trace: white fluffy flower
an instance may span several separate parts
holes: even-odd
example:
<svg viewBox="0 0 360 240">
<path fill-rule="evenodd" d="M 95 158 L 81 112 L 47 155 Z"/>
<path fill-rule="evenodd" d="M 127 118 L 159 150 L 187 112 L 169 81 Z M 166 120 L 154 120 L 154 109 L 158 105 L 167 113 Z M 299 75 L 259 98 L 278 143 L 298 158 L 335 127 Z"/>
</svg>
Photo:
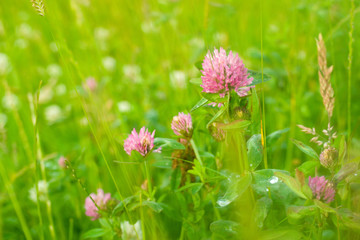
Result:
<svg viewBox="0 0 360 240">
<path fill-rule="evenodd" d="M 63 117 L 63 113 L 61 109 L 58 105 L 50 105 L 52 106 L 48 106 L 45 110 L 45 117 L 49 124 L 52 124 L 62 119 Z"/>
<path fill-rule="evenodd" d="M 123 239 L 132 240 L 142 239 L 142 232 L 141 228 L 140 221 L 138 221 L 133 225 L 132 225 L 127 221 L 123 221 L 122 223 L 121 221 L 122 237 Z"/>
<path fill-rule="evenodd" d="M 182 89 L 186 88 L 186 74 L 182 71 L 174 71 L 170 73 L 170 80 L 173 87 L 177 88 Z"/>
<path fill-rule="evenodd" d="M 104 58 L 103 57 L 102 62 L 104 67 L 107 71 L 112 72 L 115 70 L 116 66 L 116 61 L 113 57 L 109 56 L 108 56 Z"/>
<path fill-rule="evenodd" d="M 2 102 L 3 107 L 9 110 L 14 110 L 18 108 L 20 103 L 18 97 L 10 92 L 3 97 Z"/>
<path fill-rule="evenodd" d="M 137 65 L 131 64 L 127 65 L 124 65 L 122 69 L 123 71 L 124 76 L 129 79 L 137 83 L 141 82 L 142 80 L 141 72 L 141 68 Z"/>
<path fill-rule="evenodd" d="M 47 73 L 51 76 L 49 77 L 56 78 L 57 78 L 61 76 L 62 75 L 62 71 L 61 67 L 57 64 L 52 64 L 47 67 Z"/>
<path fill-rule="evenodd" d="M 8 56 L 5 54 L 0 52 L 0 75 L 4 75 L 8 70 L 10 66 Z"/>
<path fill-rule="evenodd" d="M 130 112 L 131 108 L 131 104 L 127 101 L 121 101 L 117 103 L 118 110 L 122 113 L 125 113 Z"/>
<path fill-rule="evenodd" d="M 38 192 L 39 200 L 44 202 L 46 199 L 46 195 L 48 187 L 48 184 L 44 181 L 42 180 L 38 182 Z M 29 197 L 32 201 L 36 203 L 37 201 L 36 186 L 34 185 L 29 191 Z"/>
</svg>

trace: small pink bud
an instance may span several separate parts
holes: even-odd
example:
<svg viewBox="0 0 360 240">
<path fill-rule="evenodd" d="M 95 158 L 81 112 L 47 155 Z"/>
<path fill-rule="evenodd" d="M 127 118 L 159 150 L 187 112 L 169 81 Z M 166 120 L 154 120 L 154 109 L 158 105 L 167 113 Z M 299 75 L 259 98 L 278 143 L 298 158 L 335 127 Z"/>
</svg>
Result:
<svg viewBox="0 0 360 240">
<path fill-rule="evenodd" d="M 176 135 L 181 136 L 187 138 L 191 138 L 193 132 L 192 119 L 190 114 L 185 114 L 181 112 L 176 116 L 174 116 L 172 121 L 171 126 L 172 129 Z"/>
<path fill-rule="evenodd" d="M 69 159 L 65 158 L 67 157 L 61 156 L 58 161 L 59 166 L 62 168 L 66 168 L 66 161 Z"/>
<path fill-rule="evenodd" d="M 85 203 L 85 210 L 86 210 L 85 214 L 90 217 L 92 217 L 91 221 L 92 220 L 93 221 L 101 217 L 99 211 L 98 207 L 102 210 L 106 210 L 108 201 L 111 199 L 111 195 L 110 193 L 106 193 L 106 195 L 102 189 L 98 189 L 97 192 L 97 194 L 93 193 L 91 193 L 89 197 L 86 198 Z M 95 204 L 96 202 L 96 206 Z"/>
</svg>

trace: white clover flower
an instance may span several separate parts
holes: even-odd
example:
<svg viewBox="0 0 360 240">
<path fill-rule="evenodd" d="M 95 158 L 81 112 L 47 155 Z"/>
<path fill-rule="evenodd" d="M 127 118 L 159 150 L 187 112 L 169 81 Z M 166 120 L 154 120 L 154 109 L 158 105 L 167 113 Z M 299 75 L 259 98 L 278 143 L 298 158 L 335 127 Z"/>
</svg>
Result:
<svg viewBox="0 0 360 240">
<path fill-rule="evenodd" d="M 61 67 L 57 64 L 50 64 L 47 68 L 47 72 L 50 76 L 51 77 L 56 79 L 60 77 L 62 75 L 62 71 Z"/>
<path fill-rule="evenodd" d="M 88 126 L 88 119 L 85 117 L 84 117 L 79 120 L 79 124 L 84 127 L 87 126 Z"/>
<path fill-rule="evenodd" d="M 8 57 L 5 53 L 1 53 L 0 51 L 0 75 L 5 75 L 9 69 L 10 65 Z"/>
<path fill-rule="evenodd" d="M 43 104 L 48 102 L 52 99 L 54 94 L 53 95 L 53 91 L 52 87 L 50 87 L 44 86 L 44 87 L 40 89 L 39 99 L 39 103 Z"/>
<path fill-rule="evenodd" d="M 187 84 L 186 80 L 186 76 L 185 72 L 181 71 L 174 71 L 170 73 L 170 80 L 173 87 L 181 89 L 185 89 Z"/>
<path fill-rule="evenodd" d="M 203 39 L 201 38 L 196 37 L 191 39 L 190 38 L 189 44 L 193 47 L 201 49 L 205 47 L 205 43 Z"/>
<path fill-rule="evenodd" d="M 17 96 L 11 93 L 8 93 L 3 97 L 2 102 L 3 107 L 9 110 L 15 110 L 19 107 L 20 103 L 20 102 Z"/>
<path fill-rule="evenodd" d="M 116 66 L 116 61 L 113 57 L 109 56 L 102 58 L 102 63 L 104 67 L 107 71 L 112 72 L 115 70 Z"/>
<path fill-rule="evenodd" d="M 304 50 L 300 50 L 297 55 L 297 58 L 300 60 L 305 60 L 306 58 L 306 52 Z"/>
<path fill-rule="evenodd" d="M 137 65 L 131 64 L 127 64 L 129 65 L 124 65 L 122 69 L 123 71 L 124 76 L 129 79 L 136 83 L 140 83 L 142 80 L 141 72 L 141 68 Z"/>
<path fill-rule="evenodd" d="M 128 240 L 132 240 L 143 239 L 142 236 L 142 231 L 140 221 L 138 221 L 133 225 L 131 225 L 128 221 L 124 221 L 120 223 L 122 231 L 122 238 Z"/>
<path fill-rule="evenodd" d="M 19 35 L 20 36 L 24 38 L 30 39 L 31 38 L 34 36 L 32 27 L 26 23 L 22 23 L 16 30 Z"/>
<path fill-rule="evenodd" d="M 228 35 L 226 33 L 222 32 L 217 32 L 219 33 L 215 33 L 215 36 L 214 34 L 213 38 L 216 43 L 220 43 L 218 44 L 223 46 L 227 44 L 228 40 Z"/>
<path fill-rule="evenodd" d="M 144 33 L 155 33 L 159 31 L 159 29 L 155 24 L 153 21 L 149 20 L 148 21 L 144 21 L 141 25 L 141 28 Z"/>
<path fill-rule="evenodd" d="M 21 49 L 24 49 L 28 47 L 28 41 L 22 38 L 19 38 L 15 40 L 14 45 L 15 46 Z"/>
<path fill-rule="evenodd" d="M 38 183 L 38 190 L 39 200 L 44 202 L 45 200 L 46 202 L 46 195 L 48 187 L 48 185 L 44 180 L 40 180 Z M 29 197 L 32 201 L 36 203 L 37 201 L 36 186 L 34 185 L 29 191 Z"/>
<path fill-rule="evenodd" d="M 131 104 L 127 101 L 121 101 L 117 103 L 118 110 L 122 113 L 125 113 L 130 112 L 131 108 Z"/>
<path fill-rule="evenodd" d="M 94 35 L 95 39 L 99 41 L 103 41 L 108 39 L 110 35 L 110 31 L 108 29 L 101 27 L 99 27 L 94 30 Z"/>
<path fill-rule="evenodd" d="M 64 117 L 62 109 L 57 105 L 50 105 L 52 106 L 48 106 L 45 110 L 45 119 L 47 120 L 49 124 L 52 124 L 60 120 Z"/>
<path fill-rule="evenodd" d="M 66 86 L 64 84 L 60 84 L 58 85 L 57 85 L 55 90 L 57 95 L 60 96 L 64 95 L 65 93 L 66 95 L 67 90 Z"/>
<path fill-rule="evenodd" d="M 94 36 L 98 44 L 100 49 L 104 51 L 107 50 L 107 40 L 108 40 L 110 35 L 110 31 L 108 29 L 100 27 L 99 27 L 94 30 Z"/>
</svg>

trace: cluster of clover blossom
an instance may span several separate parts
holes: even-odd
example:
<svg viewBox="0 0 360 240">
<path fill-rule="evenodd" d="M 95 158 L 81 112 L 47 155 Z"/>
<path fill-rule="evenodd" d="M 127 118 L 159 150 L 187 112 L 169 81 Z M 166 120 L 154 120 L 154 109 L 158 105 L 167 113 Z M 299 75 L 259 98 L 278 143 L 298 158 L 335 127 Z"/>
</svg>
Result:
<svg viewBox="0 0 360 240">
<path fill-rule="evenodd" d="M 209 50 L 202 64 L 203 70 L 200 72 L 204 75 L 200 78 L 202 79 L 202 84 L 203 92 L 210 93 L 219 93 L 222 98 L 229 92 L 233 89 L 237 92 L 239 96 L 245 96 L 250 89 L 250 87 L 245 87 L 252 84 L 253 78 L 249 78 L 249 74 L 238 54 L 233 54 L 231 50 L 227 56 L 225 49 L 221 48 L 218 51 L 216 48 L 212 54 Z"/>
<path fill-rule="evenodd" d="M 324 176 L 311 178 L 313 177 L 309 176 L 308 184 L 312 191 L 313 194 L 314 195 L 312 196 L 318 200 L 326 201 L 324 202 L 329 203 L 334 200 L 335 195 L 335 191 L 332 185 L 332 183 L 327 180 L 326 180 Z"/>
<path fill-rule="evenodd" d="M 253 78 L 250 78 L 247 70 L 238 55 L 231 52 L 227 55 L 224 49 L 220 48 L 220 50 L 215 49 L 213 53 L 208 52 L 202 64 L 202 84 L 203 92 L 207 93 L 218 94 L 223 98 L 233 90 L 241 97 L 247 95 L 250 89 Z M 180 167 L 183 176 L 181 182 L 183 184 L 187 170 L 191 168 L 191 163 L 188 167 L 186 163 L 191 162 L 195 157 L 191 144 L 193 132 L 193 124 L 191 115 L 181 112 L 174 116 L 171 123 L 171 128 L 175 135 L 179 136 L 178 141 L 185 146 L 185 150 L 174 151 L 172 155 L 173 161 L 173 168 Z M 135 128 L 124 141 L 124 149 L 127 154 L 131 156 L 132 151 L 136 151 L 145 158 L 149 154 L 154 151 L 161 152 L 160 148 L 154 150 L 155 130 L 152 133 L 144 126 L 137 132 Z M 101 211 L 106 211 L 112 198 L 109 192 L 105 194 L 102 189 L 98 189 L 97 194 L 92 193 L 86 198 L 85 203 L 86 215 L 92 218 L 90 220 L 95 220 L 101 217 Z M 319 177 L 309 177 L 308 184 L 313 193 L 313 198 L 329 203 L 333 201 L 335 196 L 335 191 L 332 183 L 323 176 Z M 299 125 L 303 131 L 315 137 L 310 141 L 323 145 L 325 149 L 322 154 L 322 158 L 330 159 L 330 155 L 332 154 L 331 141 L 336 138 L 336 133 L 332 133 L 332 127 L 328 126 L 328 129 L 324 133 L 328 138 L 327 142 L 320 141 L 319 137 L 314 128 L 312 129 Z M 225 137 L 225 133 L 223 129 L 217 128 L 216 123 L 212 123 L 209 127 L 210 134 L 218 141 L 222 141 Z M 322 163 L 325 167 L 331 165 L 323 160 Z M 213 106 L 221 106 L 213 102 Z M 184 159 L 188 161 L 184 162 L 178 159 Z M 329 148 L 331 152 L 326 152 Z"/>
</svg>

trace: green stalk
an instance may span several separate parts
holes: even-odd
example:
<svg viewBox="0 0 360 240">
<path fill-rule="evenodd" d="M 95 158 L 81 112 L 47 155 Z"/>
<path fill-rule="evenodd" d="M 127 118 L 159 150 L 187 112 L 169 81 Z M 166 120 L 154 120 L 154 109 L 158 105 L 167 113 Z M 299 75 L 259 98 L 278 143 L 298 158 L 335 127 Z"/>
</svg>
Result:
<svg viewBox="0 0 360 240">
<path fill-rule="evenodd" d="M 67 239 L 72 240 L 73 238 L 73 229 L 74 225 L 73 227 L 74 223 L 73 218 L 70 218 L 69 223 L 69 238 Z"/>
<path fill-rule="evenodd" d="M 27 240 L 32 240 L 31 234 L 27 225 L 27 221 L 25 219 L 23 214 L 19 203 L 16 196 L 14 189 L 9 180 L 6 174 L 6 171 L 3 165 L 3 159 L 0 159 L 0 172 L 3 182 L 8 193 L 11 201 L 14 207 L 16 213 L 20 222 L 21 227 Z"/>
<path fill-rule="evenodd" d="M 262 106 L 260 110 L 261 116 L 262 116 L 261 127 L 261 140 L 262 138 L 264 165 L 265 169 L 269 168 L 268 167 L 267 155 L 266 136 L 266 124 L 265 109 L 265 105 L 264 96 L 265 98 L 264 89 L 264 81 L 263 62 L 263 1 L 261 0 L 260 9 L 260 28 L 261 56 L 261 65 L 262 81 L 262 85 L 261 83 L 262 89 Z"/>
<path fill-rule="evenodd" d="M 40 240 L 44 240 L 43 222 L 40 205 L 39 195 L 38 184 L 39 180 L 38 173 L 38 163 L 37 159 L 38 137 L 37 132 L 38 134 L 38 103 L 41 85 L 43 81 L 40 81 L 38 90 L 36 96 L 36 100 L 33 104 L 32 100 L 33 100 L 31 95 L 29 98 L 32 118 L 34 121 L 34 144 L 33 157 L 35 166 L 35 170 L 34 175 L 35 173 L 35 185 L 37 201 L 36 200 L 37 207 L 37 211 L 39 219 L 40 229 Z"/>
<path fill-rule="evenodd" d="M 151 177 L 149 167 L 148 160 L 145 160 L 144 163 L 145 170 L 146 176 L 148 183 L 148 191 L 150 198 L 151 201 L 152 199 L 152 192 L 153 194 L 152 188 Z"/>
<path fill-rule="evenodd" d="M 49 198 L 48 189 L 49 188 L 46 188 L 45 192 L 46 202 L 45 200 L 46 205 L 46 209 L 49 222 L 49 229 L 52 239 L 57 239 L 56 237 L 54 224 L 52 215 L 52 211 L 51 202 Z M 46 187 L 47 186 L 47 182 L 46 171 L 43 156 L 42 158 L 42 153 L 41 148 L 38 143 L 37 146 L 37 154 L 38 158 L 40 161 L 40 169 L 42 177 L 42 179 L 45 183 Z M 36 135 L 37 135 L 38 142 L 40 142 L 39 134 L 37 131 Z M 38 184 L 37 182 L 36 185 Z"/>
<path fill-rule="evenodd" d="M 125 200 L 124 199 L 123 195 L 121 194 L 120 189 L 111 170 L 110 166 L 100 145 L 100 142 L 98 138 L 95 133 L 94 128 L 89 119 L 88 113 L 86 111 L 84 104 L 80 95 L 78 91 L 75 83 L 73 78 L 74 78 L 73 72 L 70 69 L 69 64 L 66 64 L 66 69 L 71 77 L 70 76 L 70 81 L 75 91 L 81 105 L 81 107 L 87 120 L 88 121 L 91 132 L 95 140 L 97 146 L 101 154 L 103 160 L 114 184 L 119 195 L 121 201 Z M 63 51 L 54 35 L 52 31 L 50 30 L 50 33 L 52 37 L 55 42 L 57 47 L 59 50 L 59 54 L 61 58 L 65 63 L 67 61 L 66 60 L 63 54 Z M 69 58 L 70 60 L 73 64 L 76 69 L 78 74 L 80 75 L 80 71 L 75 63 L 71 55 Z M 126 206 L 124 206 L 125 211 L 130 220 L 130 222 L 132 218 Z M 51 30 L 51 26 L 47 19 L 46 23 L 48 24 L 49 28 Z"/>
<path fill-rule="evenodd" d="M 347 148 L 348 156 L 348 160 L 350 160 L 350 156 L 349 151 L 350 153 L 351 137 L 351 88 L 351 73 L 353 49 L 352 47 L 353 43 L 354 20 L 354 12 L 355 8 L 354 4 L 354 0 L 351 0 L 351 6 L 350 21 L 349 26 L 350 24 L 349 39 L 349 45 L 348 64 L 348 91 L 347 108 L 348 106 L 347 120 L 348 130 L 347 128 L 348 141 Z"/>
<path fill-rule="evenodd" d="M 140 192 L 140 204 L 141 208 L 140 213 L 141 221 L 142 233 L 143 240 L 146 240 L 145 227 L 145 222 L 143 209 L 142 200 L 142 195 Z M 136 233 L 137 235 L 137 232 Z"/>
<path fill-rule="evenodd" d="M 193 149 L 196 157 L 200 163 L 200 164 L 202 168 L 202 173 L 205 173 L 205 169 L 199 153 L 199 152 L 193 139 L 191 139 L 190 142 Z M 212 203 L 215 215 L 218 220 L 221 219 L 221 216 L 217 208 L 216 207 L 216 203 L 214 195 L 211 193 L 209 194 L 211 194 L 210 198 Z M 200 176 L 202 182 L 205 184 L 205 176 Z M 207 189 L 209 193 L 210 191 L 209 187 L 208 186 Z"/>
</svg>

